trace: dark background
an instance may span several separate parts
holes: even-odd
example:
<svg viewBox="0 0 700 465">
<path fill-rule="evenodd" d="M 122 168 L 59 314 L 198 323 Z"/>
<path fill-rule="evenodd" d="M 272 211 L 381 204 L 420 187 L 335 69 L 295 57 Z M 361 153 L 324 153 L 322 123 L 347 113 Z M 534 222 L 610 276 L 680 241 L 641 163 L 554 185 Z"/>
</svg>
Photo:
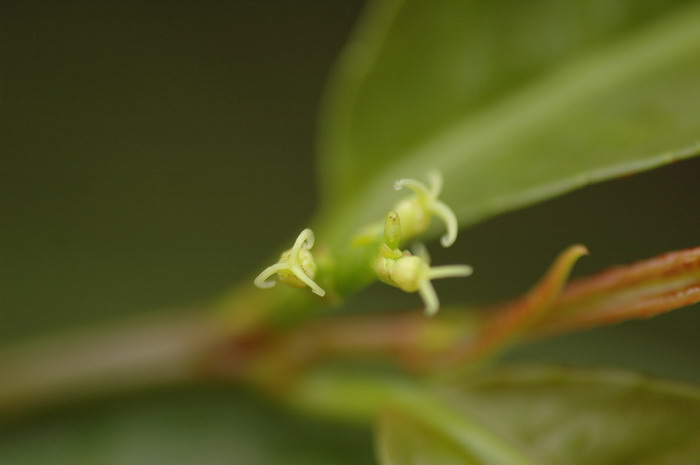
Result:
<svg viewBox="0 0 700 465">
<path fill-rule="evenodd" d="M 313 162 L 315 114 L 327 73 L 347 37 L 361 3 L 316 1 L 298 2 L 4 2 L 0 5 L 2 117 L 2 143 L 0 154 L 1 281 L 0 338 L 12 339 L 47 329 L 212 298 L 257 267 L 313 213 L 316 201 Z"/>
<path fill-rule="evenodd" d="M 315 119 L 325 79 L 360 10 L 362 1 L 296 1 L 234 2 L 3 2 L 0 7 L 0 342 L 11 342 L 46 332 L 164 308 L 205 302 L 256 271 L 309 221 L 317 202 L 314 167 Z M 517 295 L 535 281 L 559 251 L 575 241 L 586 244 L 593 254 L 576 265 L 578 275 L 676 249 L 700 245 L 700 160 L 692 160 L 624 179 L 593 186 L 541 205 L 501 216 L 461 233 L 458 247 L 435 253 L 435 262 L 468 262 L 477 269 L 473 278 L 437 283 L 444 302 L 487 302 Z M 521 349 L 513 358 L 625 367 L 700 382 L 698 329 L 700 316 L 696 306 L 652 320 L 599 329 Z M 368 310 L 418 304 L 417 298 L 385 287 L 374 287 L 347 305 Z"/>
</svg>

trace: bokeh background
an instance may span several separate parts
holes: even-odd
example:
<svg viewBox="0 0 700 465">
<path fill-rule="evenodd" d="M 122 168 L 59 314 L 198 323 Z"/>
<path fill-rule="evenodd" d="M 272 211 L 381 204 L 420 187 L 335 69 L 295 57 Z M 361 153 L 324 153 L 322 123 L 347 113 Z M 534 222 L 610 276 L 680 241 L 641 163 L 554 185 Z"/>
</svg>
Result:
<svg viewBox="0 0 700 465">
<path fill-rule="evenodd" d="M 308 223 L 318 202 L 314 170 L 316 113 L 326 78 L 363 5 L 359 0 L 250 1 L 0 2 L 0 342 L 5 344 L 64 329 L 207 301 L 251 275 Z M 459 244 L 448 251 L 435 250 L 434 262 L 467 262 L 477 269 L 472 279 L 438 282 L 438 291 L 446 303 L 483 303 L 516 296 L 537 279 L 560 250 L 575 242 L 585 243 L 593 254 L 576 265 L 577 276 L 672 250 L 700 245 L 700 160 L 690 160 L 650 172 L 586 188 L 543 204 L 498 217 L 460 233 Z M 333 463 L 359 463 L 372 459 L 368 431 L 352 429 L 333 430 L 306 420 L 298 420 L 253 396 L 213 386 L 200 390 L 151 394 L 90 404 L 88 409 L 60 409 L 15 423 L 0 433 L 0 463 L 69 463 L 102 463 L 104 457 L 122 453 L 113 463 L 192 463 L 199 452 L 228 457 L 233 440 L 241 457 L 272 454 L 252 431 L 281 437 L 287 463 L 328 463 L 326 456 L 301 445 L 318 440 L 339 451 L 356 448 Z M 700 383 L 700 313 L 697 306 L 653 319 L 593 330 L 523 347 L 508 357 L 512 360 L 545 361 L 628 368 Z M 418 304 L 417 298 L 384 286 L 376 286 L 347 302 L 348 311 L 375 311 Z M 188 436 L 198 440 L 188 448 L 175 439 Z"/>
</svg>

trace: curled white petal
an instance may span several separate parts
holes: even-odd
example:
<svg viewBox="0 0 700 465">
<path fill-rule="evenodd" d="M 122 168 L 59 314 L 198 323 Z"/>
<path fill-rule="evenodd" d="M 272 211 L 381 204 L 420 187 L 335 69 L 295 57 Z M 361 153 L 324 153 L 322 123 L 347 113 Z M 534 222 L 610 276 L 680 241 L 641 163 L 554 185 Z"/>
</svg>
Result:
<svg viewBox="0 0 700 465">
<path fill-rule="evenodd" d="M 429 280 L 425 280 L 421 282 L 421 283 L 418 291 L 425 305 L 425 314 L 428 316 L 434 316 L 437 312 L 440 306 L 438 297 L 432 285 Z"/>
<path fill-rule="evenodd" d="M 312 292 L 322 297 L 325 296 L 325 290 L 323 289 L 314 281 L 307 275 L 306 275 L 301 267 L 297 266 L 292 266 L 290 269 L 294 275 L 312 289 Z"/>
<path fill-rule="evenodd" d="M 414 191 L 419 198 L 423 201 L 429 201 L 431 196 L 431 192 L 426 185 L 419 181 L 412 179 L 401 179 L 396 181 L 394 187 L 395 190 L 401 190 L 404 186 Z"/>
<path fill-rule="evenodd" d="M 264 270 L 255 278 L 254 283 L 258 288 L 270 288 L 276 285 L 276 281 L 267 281 L 272 275 L 280 271 L 280 270 L 287 269 L 288 265 L 285 263 L 277 263 L 268 267 Z"/>
<path fill-rule="evenodd" d="M 310 228 L 306 228 L 300 233 L 295 242 L 291 250 L 290 256 L 297 256 L 302 246 L 309 250 L 313 247 L 315 241 L 315 237 L 313 232 Z"/>
<path fill-rule="evenodd" d="M 428 273 L 428 277 L 430 280 L 446 278 L 457 277 L 467 277 L 473 274 L 473 268 L 468 265 L 444 265 L 446 266 L 431 267 Z"/>
<path fill-rule="evenodd" d="M 436 199 L 430 206 L 430 210 L 437 216 L 441 218 L 445 225 L 446 229 L 446 234 L 442 236 L 440 242 L 443 247 L 448 247 L 454 244 L 456 240 L 458 231 L 458 222 L 455 214 L 450 207 L 449 207 L 444 203 Z"/>
</svg>

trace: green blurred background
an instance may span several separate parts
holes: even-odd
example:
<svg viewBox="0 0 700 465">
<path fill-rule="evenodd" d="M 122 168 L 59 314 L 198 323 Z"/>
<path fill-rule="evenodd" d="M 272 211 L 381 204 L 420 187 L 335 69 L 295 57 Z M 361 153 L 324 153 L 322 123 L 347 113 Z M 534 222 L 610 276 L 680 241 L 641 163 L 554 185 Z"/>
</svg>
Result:
<svg viewBox="0 0 700 465">
<path fill-rule="evenodd" d="M 0 342 L 7 343 L 46 333 L 160 309 L 204 302 L 251 275 L 308 223 L 317 203 L 314 170 L 315 115 L 328 71 L 350 32 L 363 1 L 255 1 L 240 2 L 74 2 L 0 2 Z M 438 282 L 438 291 L 446 303 L 483 303 L 518 295 L 537 279 L 560 249 L 576 242 L 585 243 L 593 254 L 576 265 L 577 276 L 671 250 L 700 245 L 700 160 L 687 161 L 652 172 L 589 187 L 556 200 L 497 218 L 462 232 L 457 247 L 433 253 L 436 263 L 467 262 L 477 269 L 472 279 Z M 517 360 L 548 360 L 589 365 L 615 366 L 700 382 L 700 313 L 697 306 L 657 318 L 589 331 L 522 348 L 509 358 Z M 417 298 L 384 286 L 376 286 L 347 302 L 348 309 L 371 311 L 419 304 Z M 109 423 L 114 406 L 102 406 L 89 413 L 58 413 L 44 424 L 61 425 L 71 439 L 69 424 Z M 0 450 L 12 442 L 18 463 L 41 463 L 21 460 L 35 437 L 59 438 L 29 423 L 0 441 Z M 177 410 L 202 399 L 231 399 L 224 390 L 201 396 L 187 392 L 155 400 Z M 218 410 L 215 400 L 207 400 L 198 412 L 206 423 L 208 409 Z M 236 417 L 241 400 L 229 400 L 229 413 Z M 366 440 L 365 434 L 347 431 L 349 441 Z M 371 456 L 368 443 L 353 458 Z M 138 413 L 150 399 L 138 398 Z M 150 463 L 140 459 L 117 463 Z"/>
</svg>

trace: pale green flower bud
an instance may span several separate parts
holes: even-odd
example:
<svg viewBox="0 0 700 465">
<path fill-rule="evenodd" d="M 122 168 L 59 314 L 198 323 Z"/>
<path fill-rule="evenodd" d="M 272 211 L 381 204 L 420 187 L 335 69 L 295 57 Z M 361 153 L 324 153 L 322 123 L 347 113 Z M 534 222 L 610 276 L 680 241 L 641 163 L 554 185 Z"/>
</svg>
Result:
<svg viewBox="0 0 700 465">
<path fill-rule="evenodd" d="M 428 174 L 430 188 L 421 182 L 413 179 L 401 179 L 395 183 L 395 189 L 399 190 L 406 187 L 414 191 L 416 195 L 411 198 L 403 200 L 396 205 L 395 209 L 400 218 L 403 232 L 405 238 L 414 237 L 426 231 L 430 225 L 430 221 L 433 215 L 438 216 L 445 224 L 447 231 L 440 240 L 443 247 L 450 247 L 455 241 L 457 236 L 458 224 L 456 216 L 452 210 L 444 203 L 437 199 L 442 189 L 442 177 L 439 172 L 435 171 Z"/>
<path fill-rule="evenodd" d="M 312 229 L 306 229 L 301 232 L 292 248 L 282 253 L 278 262 L 270 266 L 258 275 L 254 281 L 255 285 L 260 288 L 269 288 L 275 285 L 275 281 L 268 281 L 266 280 L 276 273 L 281 281 L 290 286 L 298 288 L 309 286 L 316 295 L 325 296 L 325 290 L 320 287 L 313 279 L 317 270 L 317 266 L 310 251 L 314 243 L 315 238 Z"/>
<path fill-rule="evenodd" d="M 378 253 L 372 265 L 377 277 L 383 282 L 398 288 L 406 292 L 419 292 L 425 304 L 425 313 L 430 316 L 434 315 L 439 309 L 439 301 L 431 283 L 432 279 L 451 277 L 469 276 L 472 272 L 472 268 L 466 265 L 455 265 L 439 267 L 430 267 L 430 259 L 424 247 L 419 247 L 416 255 L 398 249 L 402 232 L 402 223 L 397 213 L 392 211 L 387 214 L 384 234 L 386 242 L 381 245 Z"/>
</svg>

